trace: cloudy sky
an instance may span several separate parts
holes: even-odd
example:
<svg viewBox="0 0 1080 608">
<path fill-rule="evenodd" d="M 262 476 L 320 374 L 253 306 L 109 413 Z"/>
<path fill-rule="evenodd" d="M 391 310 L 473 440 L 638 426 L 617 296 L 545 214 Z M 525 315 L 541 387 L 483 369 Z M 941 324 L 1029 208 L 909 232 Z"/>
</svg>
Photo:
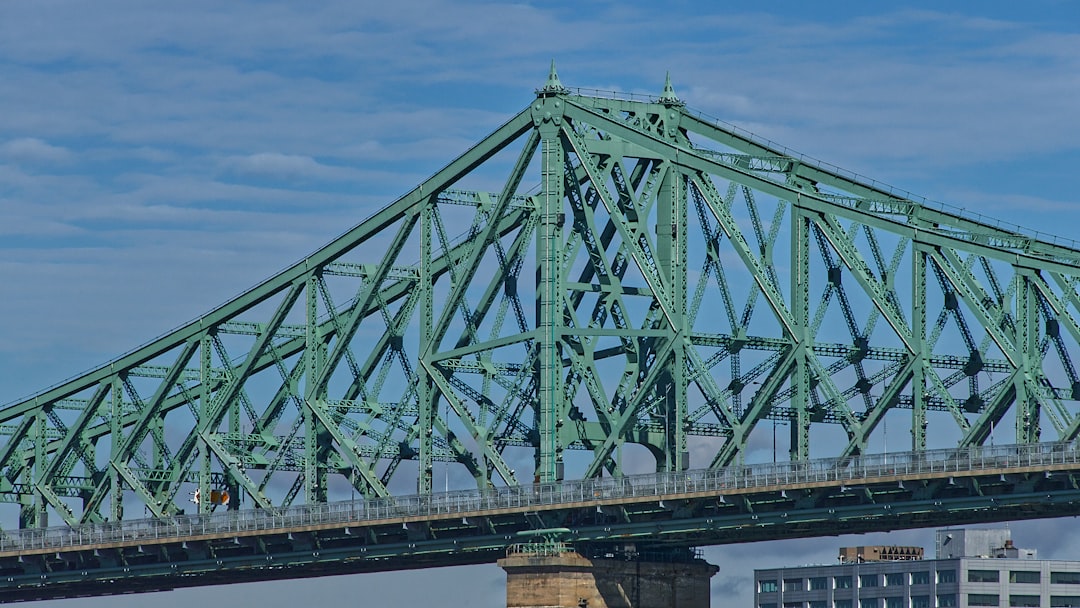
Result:
<svg viewBox="0 0 1080 608">
<path fill-rule="evenodd" d="M 667 71 L 687 105 L 810 155 L 939 201 L 1048 233 L 1075 238 L 1080 211 L 1072 178 L 1080 161 L 1080 4 L 1070 0 L 873 3 L 774 0 L 758 10 L 740 2 L 721 10 L 698 0 L 505 3 L 427 1 L 302 3 L 192 0 L 179 4 L 113 0 L 0 0 L 0 302 L 0 403 L 15 400 L 110 359 L 212 308 L 317 248 L 415 185 L 529 103 L 554 57 L 567 87 L 659 94 Z M 210 602 L 222 598 L 271 608 L 301 605 L 306 601 L 366 598 L 384 605 L 500 606 L 503 574 L 493 566 L 467 568 L 174 592 L 153 599 L 161 608 Z M 746 545 L 708 551 L 722 569 L 714 581 L 714 606 L 748 605 L 753 567 L 832 561 L 838 544 L 931 544 L 929 531 L 880 536 Z M 1045 557 L 1080 557 L 1055 531 L 1056 523 L 1014 525 L 1019 546 L 1036 546 Z M 64 606 L 140 606 L 145 598 L 65 601 Z"/>
</svg>

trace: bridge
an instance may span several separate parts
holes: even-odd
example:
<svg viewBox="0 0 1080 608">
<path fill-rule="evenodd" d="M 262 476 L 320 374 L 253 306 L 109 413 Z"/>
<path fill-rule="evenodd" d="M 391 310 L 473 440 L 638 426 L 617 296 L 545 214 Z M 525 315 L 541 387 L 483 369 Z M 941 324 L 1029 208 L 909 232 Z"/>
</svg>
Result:
<svg viewBox="0 0 1080 608">
<path fill-rule="evenodd" d="M 201 317 L 81 376 L 0 408 L 0 601 L 166 589 L 184 586 L 495 561 L 510 551 L 569 546 L 585 555 L 693 560 L 692 547 L 755 540 L 1066 515 L 1080 513 L 1078 374 L 1080 245 L 937 204 L 796 153 L 687 108 L 668 82 L 656 99 L 564 88 L 553 68 L 532 103 L 436 174 L 309 256 Z"/>
<path fill-rule="evenodd" d="M 2 602 L 115 593 L 120 579 L 125 593 L 214 584 L 493 562 L 506 554 L 545 546 L 537 538 L 572 544 L 580 553 L 627 558 L 625 546 L 632 546 L 634 555 L 671 560 L 686 559 L 685 547 L 920 527 L 934 525 L 1080 515 L 1080 451 L 1071 443 L 1045 443 L 888 454 L 591 479 L 490 490 L 461 491 L 304 505 L 266 510 L 239 510 L 7 532 L 0 540 L 0 561 L 9 576 Z"/>
</svg>

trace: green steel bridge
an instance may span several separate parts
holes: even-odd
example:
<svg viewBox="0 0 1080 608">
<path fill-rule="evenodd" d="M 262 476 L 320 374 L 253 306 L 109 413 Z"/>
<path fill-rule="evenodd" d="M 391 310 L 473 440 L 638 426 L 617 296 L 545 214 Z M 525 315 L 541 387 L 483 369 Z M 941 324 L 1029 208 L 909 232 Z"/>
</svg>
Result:
<svg viewBox="0 0 1080 608">
<path fill-rule="evenodd" d="M 1080 514 L 1080 378 L 1072 358 L 1080 355 L 1080 245 L 935 204 L 786 149 L 687 108 L 668 82 L 657 99 L 573 91 L 561 85 L 554 67 L 532 103 L 445 168 L 313 254 L 201 317 L 83 375 L 0 409 L 0 601 L 158 590 L 194 585 L 494 561 L 512 546 L 541 540 L 567 542 L 585 552 L 684 555 L 689 547 L 767 539 Z"/>
</svg>

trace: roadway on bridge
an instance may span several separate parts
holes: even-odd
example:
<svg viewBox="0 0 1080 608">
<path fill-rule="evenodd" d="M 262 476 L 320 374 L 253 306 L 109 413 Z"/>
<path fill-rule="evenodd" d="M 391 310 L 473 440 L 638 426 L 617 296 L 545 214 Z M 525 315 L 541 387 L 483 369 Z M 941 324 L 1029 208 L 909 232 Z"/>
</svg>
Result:
<svg viewBox="0 0 1080 608">
<path fill-rule="evenodd" d="M 0 539 L 0 602 L 118 592 L 111 582 L 124 577 L 124 592 L 246 581 L 490 562 L 504 555 L 509 546 L 548 537 L 588 549 L 628 543 L 653 550 L 809 536 L 1080 514 L 1076 475 L 1080 473 L 1080 453 L 1069 442 L 1016 446 L 993 446 L 758 465 L 574 481 L 509 488 L 339 502 L 272 510 L 257 509 L 6 532 Z"/>
</svg>

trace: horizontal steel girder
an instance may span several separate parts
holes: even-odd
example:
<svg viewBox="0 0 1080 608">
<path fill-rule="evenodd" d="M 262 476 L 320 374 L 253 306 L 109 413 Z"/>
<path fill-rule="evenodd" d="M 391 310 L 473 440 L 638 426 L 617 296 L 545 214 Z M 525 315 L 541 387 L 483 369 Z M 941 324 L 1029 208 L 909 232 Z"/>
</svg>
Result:
<svg viewBox="0 0 1080 608">
<path fill-rule="evenodd" d="M 852 459 L 661 474 L 527 487 L 513 490 L 380 499 L 261 513 L 192 516 L 21 532 L 0 542 L 0 561 L 7 578 L 0 581 L 3 602 L 78 594 L 105 595 L 122 589 L 108 582 L 124 577 L 123 592 L 242 581 L 491 562 L 537 527 L 556 530 L 561 540 L 578 545 L 634 541 L 644 548 L 699 546 L 894 529 L 1080 515 L 1080 494 L 1074 477 L 1080 473 L 1080 453 L 1066 445 L 1005 446 L 919 453 L 901 453 Z"/>
</svg>

